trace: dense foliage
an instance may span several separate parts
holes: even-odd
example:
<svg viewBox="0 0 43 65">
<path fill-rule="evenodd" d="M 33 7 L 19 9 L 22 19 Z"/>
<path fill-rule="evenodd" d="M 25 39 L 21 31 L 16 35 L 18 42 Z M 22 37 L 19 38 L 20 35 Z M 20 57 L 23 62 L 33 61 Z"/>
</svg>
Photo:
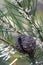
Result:
<svg viewBox="0 0 43 65">
<path fill-rule="evenodd" d="M 30 35 L 36 39 L 40 39 L 40 41 L 42 44 L 43 40 L 43 19 L 40 17 L 38 20 L 37 17 L 36 13 L 37 9 L 37 0 L 13 0 L 15 1 L 11 0 L 4 0 L 5 2 L 5 4 L 3 4 L 3 8 L 0 9 L 0 41 L 1 39 L 0 43 L 6 43 L 7 43 L 7 45 L 3 45 L 3 44 L 1 46 L 0 45 L 1 51 L 2 56 L 1 57 L 3 56 L 7 63 L 7 59 L 8 60 L 10 63 L 11 59 L 10 60 L 10 61 L 9 60 L 9 58 L 11 58 L 13 57 L 13 61 L 15 58 L 14 57 L 19 58 L 21 58 L 21 56 L 16 50 L 13 55 L 13 51 L 12 53 L 9 51 L 12 51 L 12 47 L 14 44 L 16 40 L 16 37 L 19 35 L 23 34 Z M 43 50 L 42 45 L 41 43 L 40 45 L 40 42 L 36 49 L 36 51 L 35 64 L 38 65 L 36 64 L 40 65 L 38 64 L 43 65 L 42 62 L 43 64 L 42 60 L 43 62 L 43 55 L 42 48 Z M 31 63 L 29 59 L 28 57 L 27 59 L 27 55 L 22 55 L 22 59 L 24 59 L 25 61 L 25 59 L 29 61 L 30 65 Z M 4 56 L 6 55 L 3 55 L 4 53 L 5 52 L 10 52 L 10 54 L 8 53 L 8 55 Z M 3 50 L 7 48 L 8 51 L 4 50 L 6 51 Z M 34 63 L 33 61 L 34 59 L 31 61 Z M 41 48 L 42 49 L 39 48 L 40 46 Z M 1 47 L 2 46 L 2 49 Z"/>
</svg>

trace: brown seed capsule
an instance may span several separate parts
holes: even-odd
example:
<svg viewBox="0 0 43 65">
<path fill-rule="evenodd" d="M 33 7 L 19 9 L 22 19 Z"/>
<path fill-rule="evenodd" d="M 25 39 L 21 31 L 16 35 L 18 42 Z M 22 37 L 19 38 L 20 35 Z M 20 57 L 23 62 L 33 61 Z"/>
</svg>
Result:
<svg viewBox="0 0 43 65">
<path fill-rule="evenodd" d="M 34 57 L 34 51 L 36 47 L 36 43 L 35 39 L 31 36 L 23 35 L 21 35 L 17 37 L 16 45 L 15 43 L 16 48 L 19 52 L 25 54 L 23 53 L 28 54 L 29 54 L 30 57 Z"/>
</svg>

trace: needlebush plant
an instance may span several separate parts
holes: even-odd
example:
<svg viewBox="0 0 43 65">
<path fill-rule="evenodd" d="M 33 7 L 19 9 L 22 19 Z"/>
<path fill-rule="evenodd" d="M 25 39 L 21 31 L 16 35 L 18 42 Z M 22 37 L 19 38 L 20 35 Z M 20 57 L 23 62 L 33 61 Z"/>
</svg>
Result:
<svg viewBox="0 0 43 65">
<path fill-rule="evenodd" d="M 13 65 L 17 63 L 13 63 L 19 60 L 20 62 L 20 59 L 24 61 L 25 63 L 25 60 L 28 64 L 26 65 L 43 65 L 43 21 L 42 17 L 38 17 L 40 18 L 38 19 L 36 14 L 37 10 L 37 0 L 4 0 L 5 3 L 3 4 L 3 8 L 0 9 L 0 57 L 4 63 L 5 61 L 6 63 L 6 65 Z M 39 40 L 37 43 L 38 38 Z M 19 65 L 18 63 L 17 65 Z"/>
</svg>

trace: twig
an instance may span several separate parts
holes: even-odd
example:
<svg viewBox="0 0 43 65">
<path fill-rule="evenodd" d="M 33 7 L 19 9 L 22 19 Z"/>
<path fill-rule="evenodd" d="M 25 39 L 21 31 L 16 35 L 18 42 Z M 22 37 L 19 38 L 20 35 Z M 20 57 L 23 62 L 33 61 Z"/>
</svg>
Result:
<svg viewBox="0 0 43 65">
<path fill-rule="evenodd" d="M 8 65 L 11 65 L 17 61 L 19 59 L 16 58 L 13 62 Z"/>
<path fill-rule="evenodd" d="M 7 43 L 8 44 L 12 44 L 6 40 L 2 38 L 0 38 L 0 40 L 1 40 Z"/>
<path fill-rule="evenodd" d="M 2 38 L 0 38 L 0 40 L 4 41 L 6 43 L 11 46 L 15 49 L 15 46 L 10 42 Z"/>
</svg>

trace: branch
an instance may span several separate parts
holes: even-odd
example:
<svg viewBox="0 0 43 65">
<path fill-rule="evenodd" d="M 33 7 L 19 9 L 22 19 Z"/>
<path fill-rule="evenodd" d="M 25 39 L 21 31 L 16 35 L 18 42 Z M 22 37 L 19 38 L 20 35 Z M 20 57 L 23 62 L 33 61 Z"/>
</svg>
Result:
<svg viewBox="0 0 43 65">
<path fill-rule="evenodd" d="M 21 7 L 22 9 L 22 6 L 17 0 L 17 2 L 20 8 Z M 28 16 L 28 11 L 27 13 L 23 8 L 23 10 Z"/>
<path fill-rule="evenodd" d="M 8 44 L 12 44 L 10 42 L 2 38 L 0 38 L 0 40 L 1 40 Z"/>
<path fill-rule="evenodd" d="M 15 50 L 15 46 L 10 42 L 2 38 L 0 38 L 1 41 L 3 41 L 14 48 Z M 12 45 L 11 46 L 11 44 L 12 44 Z"/>
<path fill-rule="evenodd" d="M 22 14 L 24 14 L 24 16 L 27 20 L 31 21 L 30 16 L 29 18 L 29 13 L 27 12 L 23 9 L 21 4 L 16 0 L 18 5 L 19 5 L 19 10 L 20 8 L 19 12 Z M 30 9 L 29 12 L 31 11 Z"/>
<path fill-rule="evenodd" d="M 0 18 L 1 21 L 6 24 L 6 22 L 2 19 Z"/>
</svg>

